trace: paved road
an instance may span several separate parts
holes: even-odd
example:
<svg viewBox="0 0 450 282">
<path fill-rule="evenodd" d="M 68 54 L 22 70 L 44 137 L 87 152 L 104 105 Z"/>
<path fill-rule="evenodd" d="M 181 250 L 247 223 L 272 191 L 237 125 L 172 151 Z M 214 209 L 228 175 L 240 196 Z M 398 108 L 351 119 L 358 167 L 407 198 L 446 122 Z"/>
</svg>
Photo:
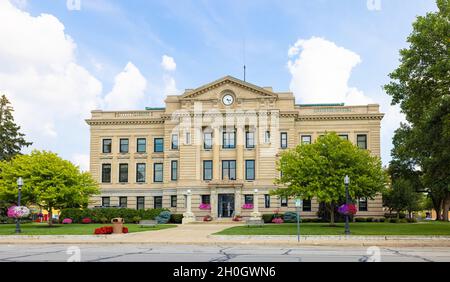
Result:
<svg viewBox="0 0 450 282">
<path fill-rule="evenodd" d="M 252 246 L 200 245 L 122 244 L 107 245 L 103 244 L 88 244 L 75 246 L 55 244 L 48 245 L 0 245 L 0 262 L 19 261 L 23 262 L 46 261 L 64 261 L 73 260 L 77 261 L 110 262 L 116 261 L 147 262 L 159 261 L 164 262 L 250 262 L 299 262 L 328 261 L 332 262 L 343 261 L 353 262 L 364 261 L 390 261 L 394 262 L 407 261 L 415 262 L 438 261 L 450 262 L 450 248 L 403 248 L 373 247 L 368 249 L 363 247 L 324 247 L 326 246 L 289 248 L 256 245 Z"/>
</svg>

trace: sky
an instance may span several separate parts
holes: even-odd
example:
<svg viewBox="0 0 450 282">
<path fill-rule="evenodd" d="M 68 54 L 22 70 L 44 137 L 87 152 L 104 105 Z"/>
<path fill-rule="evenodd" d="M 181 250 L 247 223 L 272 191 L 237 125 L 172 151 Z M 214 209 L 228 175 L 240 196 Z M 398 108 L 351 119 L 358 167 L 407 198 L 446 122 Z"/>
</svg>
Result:
<svg viewBox="0 0 450 282">
<path fill-rule="evenodd" d="M 343 102 L 349 105 L 377 103 L 385 115 L 381 130 L 382 162 L 386 165 L 390 160 L 393 133 L 404 118 L 397 106 L 391 106 L 390 98 L 381 87 L 390 81 L 388 75 L 399 65 L 399 50 L 408 46 L 406 41 L 416 17 L 437 10 L 434 0 L 238 0 L 172 0 L 161 1 L 135 0 L 131 1 L 107 0 L 0 0 L 0 93 L 6 94 L 15 109 L 14 116 L 28 140 L 34 143 L 26 152 L 32 149 L 50 150 L 75 163 L 85 170 L 89 168 L 89 127 L 84 121 L 93 109 L 112 110 L 141 110 L 148 106 L 164 106 L 164 96 L 171 94 L 181 94 L 187 88 L 195 88 L 227 75 L 243 79 L 243 64 L 247 65 L 246 80 L 261 87 L 272 86 L 275 91 L 293 91 L 297 103 L 326 103 Z"/>
</svg>

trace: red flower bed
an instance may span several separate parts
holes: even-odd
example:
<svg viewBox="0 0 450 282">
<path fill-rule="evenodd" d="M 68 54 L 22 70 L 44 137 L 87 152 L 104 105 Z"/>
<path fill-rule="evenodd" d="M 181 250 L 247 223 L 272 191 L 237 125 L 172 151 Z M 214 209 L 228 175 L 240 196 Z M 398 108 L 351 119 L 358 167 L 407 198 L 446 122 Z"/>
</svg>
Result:
<svg viewBox="0 0 450 282">
<path fill-rule="evenodd" d="M 127 227 L 123 227 L 123 228 L 122 232 L 125 233 L 129 233 L 129 231 Z"/>
<path fill-rule="evenodd" d="M 103 226 L 105 227 L 96 228 L 94 232 L 94 234 L 98 235 L 103 234 L 112 234 L 113 232 L 113 227 L 111 226 Z"/>
</svg>

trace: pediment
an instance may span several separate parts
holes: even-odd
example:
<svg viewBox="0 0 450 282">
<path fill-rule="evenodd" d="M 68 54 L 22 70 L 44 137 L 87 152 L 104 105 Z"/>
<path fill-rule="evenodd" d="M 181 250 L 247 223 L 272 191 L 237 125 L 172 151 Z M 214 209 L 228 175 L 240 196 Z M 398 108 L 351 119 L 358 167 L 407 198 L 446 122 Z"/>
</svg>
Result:
<svg viewBox="0 0 450 282">
<path fill-rule="evenodd" d="M 244 81 L 231 76 L 227 76 L 192 90 L 187 90 L 181 97 L 181 99 L 208 99 L 217 98 L 218 94 L 228 90 L 235 93 L 239 98 L 278 98 L 277 94 L 269 90 Z"/>
</svg>

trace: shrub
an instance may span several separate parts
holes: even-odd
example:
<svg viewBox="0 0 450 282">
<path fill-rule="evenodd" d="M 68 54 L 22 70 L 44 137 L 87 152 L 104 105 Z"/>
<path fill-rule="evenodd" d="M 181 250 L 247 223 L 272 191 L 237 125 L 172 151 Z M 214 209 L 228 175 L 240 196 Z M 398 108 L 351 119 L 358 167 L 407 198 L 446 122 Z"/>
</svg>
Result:
<svg viewBox="0 0 450 282">
<path fill-rule="evenodd" d="M 90 218 L 94 222 L 101 223 L 105 223 L 109 222 L 114 218 L 123 218 L 125 222 L 133 222 L 133 218 L 138 217 L 142 219 L 146 219 L 151 220 L 155 219 L 162 211 L 166 211 L 168 209 L 152 209 L 140 210 L 125 208 L 95 208 L 85 209 L 69 208 L 61 210 L 60 218 L 71 218 L 74 223 L 82 223 L 83 218 Z"/>
<path fill-rule="evenodd" d="M 102 223 L 108 223 L 109 222 L 108 219 L 109 218 L 103 217 L 99 219 L 99 222 Z"/>
<path fill-rule="evenodd" d="M 131 222 L 134 223 L 138 224 L 141 220 L 141 217 L 137 216 L 136 216 L 132 218 Z"/>
<path fill-rule="evenodd" d="M 398 223 L 401 221 L 397 218 L 390 218 L 388 222 L 391 223 Z"/>
<path fill-rule="evenodd" d="M 366 218 L 358 217 L 353 219 L 355 220 L 353 221 L 358 222 L 367 222 L 367 219 Z"/>
<path fill-rule="evenodd" d="M 301 222 L 306 223 L 318 223 L 325 222 L 322 219 L 318 218 L 301 218 Z"/>
<path fill-rule="evenodd" d="M 92 222 L 91 218 L 87 217 L 85 218 L 83 218 L 82 221 L 83 224 L 88 224 L 92 223 Z"/>
<path fill-rule="evenodd" d="M 397 213 L 393 213 L 389 214 L 390 213 L 385 213 L 384 216 L 386 218 L 397 218 Z M 402 219 L 406 217 L 406 214 L 401 212 L 400 214 L 399 212 L 399 218 Z"/>
<path fill-rule="evenodd" d="M 408 223 L 416 223 L 417 221 L 417 219 L 413 218 L 408 218 L 406 219 Z"/>
<path fill-rule="evenodd" d="M 365 219 L 367 220 L 365 221 L 370 222 L 374 222 L 374 218 L 370 217 L 369 217 Z"/>
<path fill-rule="evenodd" d="M 73 222 L 71 218 L 66 218 L 61 222 L 64 224 L 72 224 L 72 222 Z"/>
<path fill-rule="evenodd" d="M 274 218 L 274 215 L 272 214 L 264 214 L 263 213 L 262 218 L 265 224 L 266 223 L 271 223 L 273 218 Z"/>
<path fill-rule="evenodd" d="M 408 220 L 405 218 L 403 218 L 399 220 L 399 223 L 408 223 Z"/>
<path fill-rule="evenodd" d="M 272 221 L 272 223 L 278 224 L 282 224 L 284 222 L 282 218 L 280 217 L 276 217 L 278 218 L 274 218 Z"/>
<path fill-rule="evenodd" d="M 378 218 L 378 221 L 380 222 L 384 222 L 387 220 L 384 218 Z"/>
<path fill-rule="evenodd" d="M 154 219 L 156 219 L 158 224 L 165 224 L 169 222 L 171 215 L 172 214 L 168 211 L 163 211 Z"/>
<path fill-rule="evenodd" d="M 179 224 L 183 223 L 182 222 L 183 215 L 181 214 L 172 214 L 169 222 L 172 223 Z"/>
<path fill-rule="evenodd" d="M 296 223 L 297 221 L 297 217 L 298 217 L 297 213 L 293 212 L 286 212 L 283 217 L 284 221 L 284 222 L 289 223 Z"/>
</svg>

